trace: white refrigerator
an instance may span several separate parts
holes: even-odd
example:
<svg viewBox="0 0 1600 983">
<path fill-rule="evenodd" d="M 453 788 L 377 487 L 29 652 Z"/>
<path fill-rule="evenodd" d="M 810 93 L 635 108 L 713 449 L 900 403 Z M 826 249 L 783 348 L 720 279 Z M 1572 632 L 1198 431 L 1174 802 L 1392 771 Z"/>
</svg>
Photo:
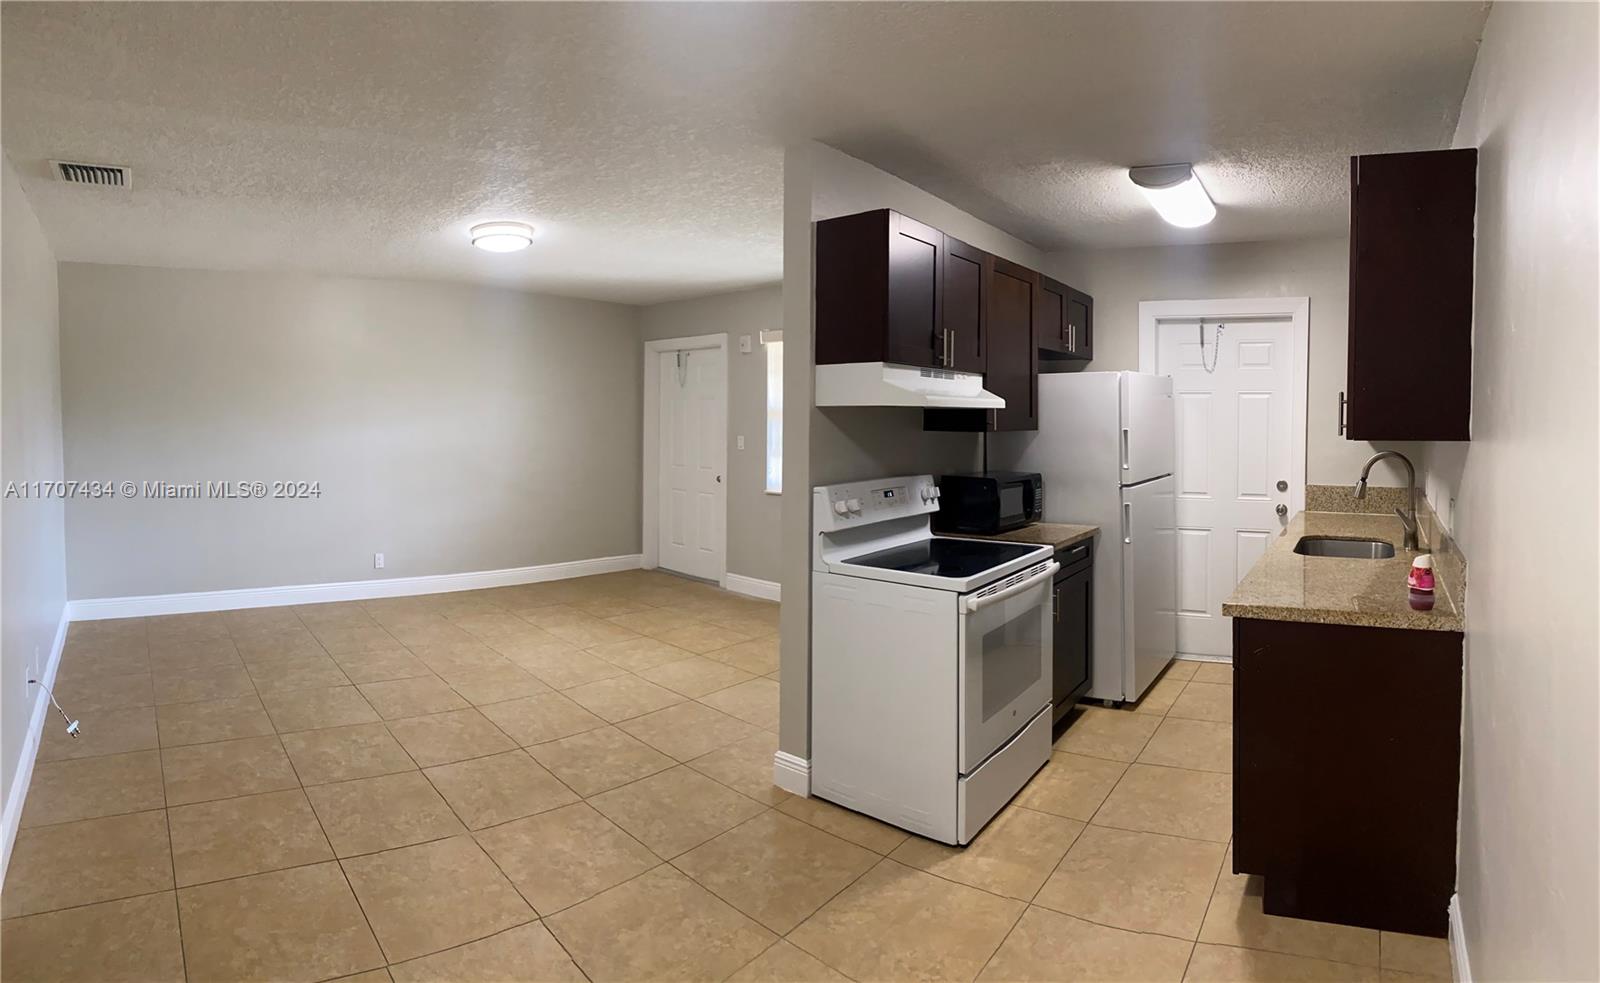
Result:
<svg viewBox="0 0 1600 983">
<path fill-rule="evenodd" d="M 1171 377 L 1131 372 L 1042 373 L 1039 377 L 1039 429 L 1035 432 L 991 435 L 990 456 L 1020 470 L 1040 472 L 1044 486 L 1044 521 L 1098 524 L 1093 576 L 1094 650 L 1089 698 L 1121 702 L 1137 700 L 1173 658 L 1176 650 L 1177 554 L 1174 477 L 1174 412 Z"/>
</svg>

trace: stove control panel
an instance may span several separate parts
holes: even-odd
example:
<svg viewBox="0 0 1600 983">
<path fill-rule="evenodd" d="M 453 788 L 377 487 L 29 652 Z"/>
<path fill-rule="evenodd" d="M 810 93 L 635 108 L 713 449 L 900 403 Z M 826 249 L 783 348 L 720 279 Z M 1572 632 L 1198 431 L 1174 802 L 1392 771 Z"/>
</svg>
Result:
<svg viewBox="0 0 1600 983">
<path fill-rule="evenodd" d="M 929 514 L 938 511 L 939 491 L 930 474 L 816 487 L 814 491 L 817 532 L 833 531 L 892 519 Z"/>
</svg>

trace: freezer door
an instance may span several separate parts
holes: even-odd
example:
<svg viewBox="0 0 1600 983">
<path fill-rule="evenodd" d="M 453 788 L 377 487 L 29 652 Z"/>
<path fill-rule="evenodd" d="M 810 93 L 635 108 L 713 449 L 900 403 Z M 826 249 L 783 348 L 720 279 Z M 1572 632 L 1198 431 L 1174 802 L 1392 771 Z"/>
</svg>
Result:
<svg viewBox="0 0 1600 983">
<path fill-rule="evenodd" d="M 1130 485 L 1175 472 L 1174 429 L 1174 409 L 1171 377 L 1129 372 L 1122 375 L 1121 390 L 1121 429 L 1118 435 L 1120 458 L 1121 484 Z"/>
<path fill-rule="evenodd" d="M 1121 482 L 1119 432 L 1120 372 L 1086 372 L 1078 373 L 1046 373 L 1039 378 L 1039 430 L 989 434 L 990 461 L 1004 461 L 1019 470 L 1036 471 L 1043 475 L 1045 495 L 1044 521 L 1065 522 L 1090 521 L 1082 517 L 1081 502 L 1085 495 L 1112 493 Z M 1115 498 L 1105 503 L 1107 509 L 1114 507 Z"/>
<path fill-rule="evenodd" d="M 1123 584 L 1124 700 L 1137 700 L 1174 657 L 1176 650 L 1176 543 L 1174 477 L 1166 476 L 1123 489 Z"/>
</svg>

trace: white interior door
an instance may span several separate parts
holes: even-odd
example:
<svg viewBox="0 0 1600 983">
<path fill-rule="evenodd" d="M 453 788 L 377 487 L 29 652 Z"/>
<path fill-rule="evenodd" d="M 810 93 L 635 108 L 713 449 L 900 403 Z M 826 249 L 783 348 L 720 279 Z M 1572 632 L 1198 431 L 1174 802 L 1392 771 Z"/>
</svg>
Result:
<svg viewBox="0 0 1600 983">
<path fill-rule="evenodd" d="M 1291 319 L 1222 320 L 1220 344 L 1218 320 L 1166 319 L 1156 321 L 1156 372 L 1173 377 L 1176 435 L 1176 505 L 1178 588 L 1178 652 L 1189 654 L 1231 656 L 1231 619 L 1220 614 L 1221 604 L 1286 523 L 1289 506 L 1303 473 L 1293 465 L 1294 434 L 1295 332 Z"/>
<path fill-rule="evenodd" d="M 720 580 L 724 570 L 724 552 L 726 408 L 725 356 L 719 348 L 660 352 L 657 365 L 659 402 L 658 566 L 708 580 Z"/>
</svg>

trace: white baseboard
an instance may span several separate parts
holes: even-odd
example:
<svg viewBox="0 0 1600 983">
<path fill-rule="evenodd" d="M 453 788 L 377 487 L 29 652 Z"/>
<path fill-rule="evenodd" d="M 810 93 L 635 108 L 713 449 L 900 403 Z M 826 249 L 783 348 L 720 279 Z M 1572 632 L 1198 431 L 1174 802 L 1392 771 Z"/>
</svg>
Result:
<svg viewBox="0 0 1600 983">
<path fill-rule="evenodd" d="M 1178 661 L 1209 662 L 1231 664 L 1232 660 L 1231 655 L 1199 654 L 1176 652 L 1174 658 Z"/>
<path fill-rule="evenodd" d="M 1449 940 L 1453 977 L 1456 983 L 1471 983 L 1471 975 L 1459 894 L 1453 894 L 1449 904 Z"/>
<path fill-rule="evenodd" d="M 81 599 L 68 602 L 71 620 L 77 621 L 187 613 L 380 598 L 519 585 L 637 569 L 641 566 L 641 555 L 635 554 L 497 570 L 348 582 L 111 598 Z"/>
<path fill-rule="evenodd" d="M 784 790 L 800 796 L 809 796 L 809 761 L 778 750 L 774 759 L 774 783 Z"/>
<path fill-rule="evenodd" d="M 725 588 L 731 591 L 758 598 L 777 602 L 781 600 L 781 585 L 776 582 L 730 573 L 725 576 Z"/>
<path fill-rule="evenodd" d="M 0 817 L 0 882 L 3 882 L 18 832 L 26 796 L 50 707 L 47 689 L 53 689 L 70 623 L 70 603 L 64 606 L 49 656 L 42 668 L 42 686 L 35 687 L 35 703 L 30 716 L 27 735 L 22 747 L 14 778 L 5 800 L 3 813 Z"/>
</svg>

